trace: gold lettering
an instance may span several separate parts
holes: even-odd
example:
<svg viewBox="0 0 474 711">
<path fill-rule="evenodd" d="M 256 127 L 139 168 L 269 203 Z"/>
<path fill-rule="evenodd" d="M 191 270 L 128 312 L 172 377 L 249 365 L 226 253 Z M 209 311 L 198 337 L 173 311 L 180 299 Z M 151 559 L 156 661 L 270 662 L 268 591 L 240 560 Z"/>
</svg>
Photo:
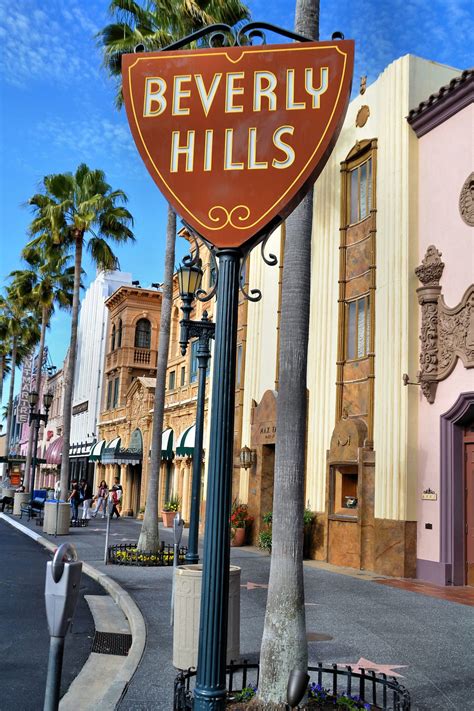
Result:
<svg viewBox="0 0 474 711">
<path fill-rule="evenodd" d="M 285 154 L 286 158 L 279 161 L 273 158 L 272 164 L 273 168 L 282 169 L 290 167 L 293 163 L 295 159 L 295 152 L 293 148 L 282 140 L 281 136 L 287 133 L 293 136 L 294 130 L 294 126 L 281 126 L 273 133 L 273 142 L 276 148 L 280 150 Z"/>
<path fill-rule="evenodd" d="M 167 87 L 166 81 L 159 77 L 149 77 L 145 79 L 145 92 L 143 116 L 145 117 L 158 116 L 165 111 L 167 104 L 164 94 Z M 158 103 L 158 108 L 154 109 L 152 108 L 154 103 Z"/>
<path fill-rule="evenodd" d="M 191 75 L 179 75 L 174 77 L 173 88 L 173 94 L 172 115 L 190 115 L 190 109 L 181 107 L 181 98 L 189 98 L 191 95 L 191 91 L 182 88 L 182 83 L 191 81 Z"/>
<path fill-rule="evenodd" d="M 235 106 L 233 102 L 235 95 L 241 95 L 245 92 L 243 87 L 237 87 L 234 85 L 236 81 L 245 77 L 245 72 L 230 72 L 226 74 L 226 84 L 225 107 L 226 113 L 243 112 L 243 106 L 241 105 Z"/>
<path fill-rule="evenodd" d="M 195 131 L 190 129 L 187 133 L 187 142 L 184 146 L 180 146 L 179 139 L 180 141 L 180 131 L 172 131 L 171 153 L 170 172 L 174 173 L 178 172 L 179 164 L 179 156 L 184 154 L 186 159 L 185 170 L 187 172 L 193 172 L 194 160 Z"/>
</svg>

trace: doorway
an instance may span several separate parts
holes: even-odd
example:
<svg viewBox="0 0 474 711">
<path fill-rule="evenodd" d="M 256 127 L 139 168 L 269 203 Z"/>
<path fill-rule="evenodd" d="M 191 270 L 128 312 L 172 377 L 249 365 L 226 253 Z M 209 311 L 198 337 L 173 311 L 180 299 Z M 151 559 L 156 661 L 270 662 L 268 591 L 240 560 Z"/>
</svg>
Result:
<svg viewBox="0 0 474 711">
<path fill-rule="evenodd" d="M 474 391 L 461 394 L 450 410 L 441 416 L 440 508 L 441 520 L 441 562 L 445 569 L 446 584 L 459 585 L 474 585 L 474 401 Z"/>
<path fill-rule="evenodd" d="M 132 484 L 132 489 L 130 503 L 132 511 L 131 515 L 136 517 L 140 511 L 140 498 L 141 488 L 142 468 L 142 464 L 131 466 Z"/>
<path fill-rule="evenodd" d="M 465 540 L 466 562 L 465 567 L 466 581 L 466 585 L 470 586 L 474 586 L 474 422 L 464 430 L 464 468 L 465 502 Z"/>
</svg>

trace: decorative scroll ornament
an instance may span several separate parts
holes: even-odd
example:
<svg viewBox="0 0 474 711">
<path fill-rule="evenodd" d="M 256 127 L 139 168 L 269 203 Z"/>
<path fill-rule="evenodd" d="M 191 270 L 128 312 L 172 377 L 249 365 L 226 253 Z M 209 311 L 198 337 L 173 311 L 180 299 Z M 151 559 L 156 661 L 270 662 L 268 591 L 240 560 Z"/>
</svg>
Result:
<svg viewBox="0 0 474 711">
<path fill-rule="evenodd" d="M 423 286 L 417 289 L 418 298 L 421 308 L 420 350 L 418 379 L 421 389 L 428 402 L 433 403 L 435 399 L 437 383 L 448 377 L 455 367 L 458 357 L 467 369 L 474 367 L 474 284 L 467 289 L 460 303 L 455 308 L 449 308 L 445 303 L 441 293 L 442 289 L 439 283 L 444 267 L 440 253 L 435 246 L 430 245 L 420 266 L 414 270 Z"/>
<path fill-rule="evenodd" d="M 461 217 L 466 224 L 470 226 L 474 226 L 474 172 L 472 172 L 466 180 L 461 190 L 459 201 L 459 209 Z"/>
<path fill-rule="evenodd" d="M 444 264 L 441 260 L 442 253 L 438 251 L 434 245 L 430 245 L 427 249 L 424 259 L 422 260 L 422 264 L 415 269 L 415 273 L 424 286 L 433 285 L 438 285 L 443 273 L 444 268 Z"/>
</svg>

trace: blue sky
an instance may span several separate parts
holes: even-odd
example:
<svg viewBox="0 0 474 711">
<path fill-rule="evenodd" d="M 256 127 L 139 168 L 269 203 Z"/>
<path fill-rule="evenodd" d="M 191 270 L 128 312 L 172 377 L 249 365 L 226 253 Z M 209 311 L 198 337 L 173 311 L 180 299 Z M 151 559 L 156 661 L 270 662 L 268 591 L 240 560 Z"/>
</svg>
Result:
<svg viewBox="0 0 474 711">
<path fill-rule="evenodd" d="M 0 137 L 1 145 L 0 178 L 0 273 L 3 285 L 9 272 L 21 266 L 19 254 L 26 241 L 26 232 L 31 216 L 23 204 L 38 188 L 42 177 L 48 173 L 73 171 L 80 162 L 103 169 L 110 184 L 123 189 L 129 195 L 129 207 L 135 218 L 136 244 L 117 249 L 122 269 L 129 271 L 144 285 L 161 280 L 166 220 L 166 205 L 138 156 L 129 131 L 124 112 L 117 112 L 113 104 L 114 88 L 101 65 L 101 55 L 94 39 L 94 34 L 109 21 L 107 0 L 0 0 Z M 393 60 L 408 52 L 463 69 L 474 64 L 468 38 L 474 37 L 474 13 L 471 0 L 382 0 L 339 0 L 332 2 L 321 0 L 320 37 L 325 40 L 337 29 L 356 41 L 356 61 L 354 85 L 357 90 L 360 75 L 367 74 L 369 84 Z M 251 0 L 248 4 L 254 20 L 264 20 L 288 28 L 293 26 L 294 4 L 293 0 Z M 54 318 L 48 339 L 53 362 L 60 367 L 69 342 L 69 319 L 61 315 Z M 87 284 L 95 273 L 87 259 L 84 264 Z"/>
</svg>

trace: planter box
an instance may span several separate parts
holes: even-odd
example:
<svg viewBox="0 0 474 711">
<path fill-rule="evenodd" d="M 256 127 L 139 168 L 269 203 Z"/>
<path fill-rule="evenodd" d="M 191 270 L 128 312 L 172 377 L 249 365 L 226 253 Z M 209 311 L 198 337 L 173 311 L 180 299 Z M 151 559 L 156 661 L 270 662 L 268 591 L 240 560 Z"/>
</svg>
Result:
<svg viewBox="0 0 474 711">
<path fill-rule="evenodd" d="M 177 512 L 173 511 L 161 511 L 163 526 L 167 528 L 172 528 L 173 524 L 174 518 Z"/>
</svg>

